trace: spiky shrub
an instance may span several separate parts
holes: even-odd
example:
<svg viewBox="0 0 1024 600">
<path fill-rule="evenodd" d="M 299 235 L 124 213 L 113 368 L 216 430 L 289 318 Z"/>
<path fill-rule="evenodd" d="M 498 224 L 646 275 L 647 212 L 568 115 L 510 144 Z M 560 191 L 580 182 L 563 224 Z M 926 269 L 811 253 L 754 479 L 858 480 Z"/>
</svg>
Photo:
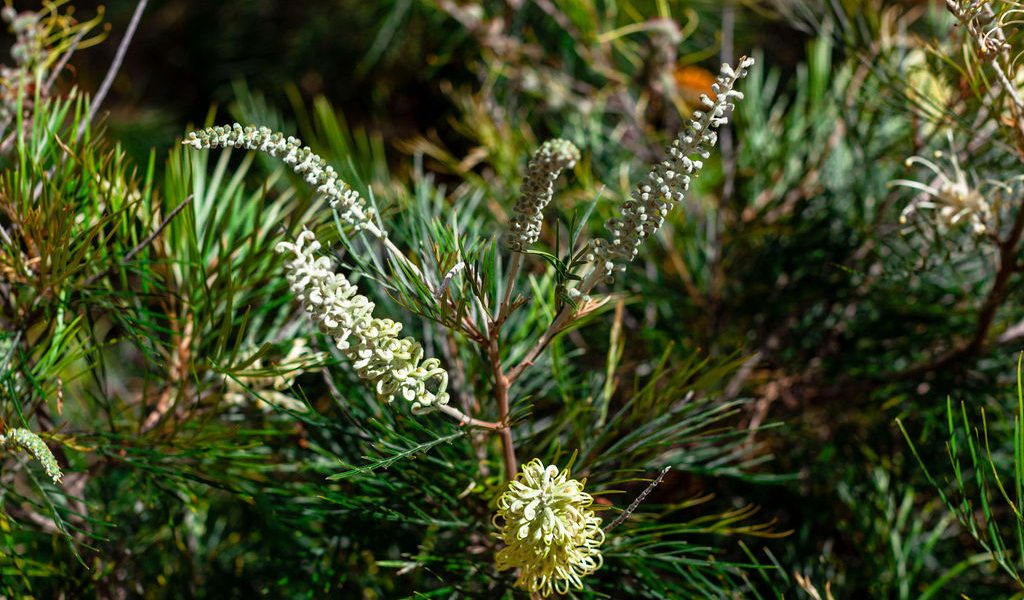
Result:
<svg viewBox="0 0 1024 600">
<path fill-rule="evenodd" d="M 492 181 L 521 188 L 507 227 L 483 203 L 485 187 L 459 189 L 450 198 L 426 176 L 407 180 L 387 174 L 377 141 L 350 135 L 330 108 L 318 111 L 318 150 L 262 128 L 204 128 L 171 152 L 161 170 L 154 159 L 140 172 L 104 134 L 88 95 L 57 88 L 67 57 L 89 44 L 94 20 L 78 25 L 56 5 L 39 14 L 8 15 L 19 38 L 15 68 L 4 72 L 0 192 L 0 454 L 3 461 L 3 596 L 144 594 L 159 586 L 187 596 L 219 588 L 285 595 L 361 590 L 382 597 L 419 592 L 496 597 L 515 593 L 662 595 L 681 588 L 712 594 L 751 589 L 743 565 L 709 558 L 718 548 L 698 542 L 725 533 L 768 534 L 745 509 L 667 517 L 677 506 L 611 501 L 618 487 L 644 498 L 668 471 L 756 479 L 745 432 L 730 429 L 744 401 L 717 398 L 736 361 L 711 364 L 693 355 L 658 351 L 630 392 L 623 386 L 621 309 L 615 312 L 607 352 L 579 364 L 560 336 L 622 301 L 595 289 L 630 258 L 628 249 L 656 231 L 658 217 L 680 198 L 740 93 L 733 88 L 750 63 L 725 68 L 706 110 L 654 168 L 603 244 L 587 241 L 581 219 L 571 225 L 567 255 L 545 252 L 543 234 L 560 229 L 545 211 L 568 174 L 587 154 L 565 139 L 540 145 L 519 181 Z M 382 183 L 390 201 L 382 212 L 353 164 Z M 213 167 L 205 148 L 224 148 Z"/>
<path fill-rule="evenodd" d="M 697 170 L 712 171 L 694 183 L 715 190 L 720 167 L 716 157 L 688 154 L 715 146 L 706 126 L 722 120 L 730 92 L 717 95 L 691 129 L 664 154 L 655 141 L 689 113 L 669 85 L 681 29 L 667 20 L 642 25 L 652 43 L 640 90 L 631 88 L 640 45 L 622 22 L 587 23 L 586 10 L 542 41 L 565 52 L 563 64 L 522 60 L 514 67 L 528 88 L 531 62 L 544 72 L 541 109 L 530 116 L 573 142 L 534 143 L 529 125 L 465 105 L 470 121 L 459 130 L 479 137 L 490 169 L 458 171 L 468 185 L 445 189 L 415 169 L 411 181 L 386 173 L 377 138 L 348 134 L 330 107 L 318 102 L 314 120 L 299 126 L 316 151 L 278 133 L 231 128 L 210 132 L 209 141 L 260 153 L 222 153 L 211 168 L 208 153 L 174 151 L 157 179 L 155 160 L 138 174 L 88 117 L 95 108 L 80 94 L 50 97 L 43 67 L 55 66 L 81 30 L 56 26 L 55 49 L 19 63 L 39 46 L 18 44 L 17 73 L 6 72 L 3 211 L 3 353 L 3 595 L 143 595 L 164 587 L 180 597 L 242 590 L 276 596 L 323 594 L 501 596 L 517 587 L 542 593 L 642 597 L 757 595 L 742 566 L 723 558 L 716 534 L 765 531 L 747 524 L 749 507 L 715 514 L 712 500 L 689 489 L 719 476 L 751 482 L 750 469 L 764 459 L 731 424 L 744 403 L 722 383 L 737 363 L 635 343 L 637 313 L 680 306 L 663 264 L 646 258 L 701 237 L 672 234 L 662 220 L 726 237 L 742 219 L 730 219 L 723 189 L 721 220 L 707 227 L 695 209 L 713 196 L 700 190 L 687 198 L 685 218 L 674 208 Z M 818 59 L 812 76 L 798 73 L 795 90 L 809 90 L 792 111 L 773 108 L 771 76 L 756 70 L 755 101 L 740 103 L 746 126 L 737 158 L 759 215 L 744 242 L 777 225 L 786 240 L 817 240 L 834 230 L 825 218 L 791 235 L 790 192 L 810 185 L 792 170 L 828 153 L 851 73 Z M 935 511 L 914 511 L 913 494 L 896 495 L 892 478 L 878 470 L 876 505 L 839 486 L 843 503 L 868 518 L 858 530 L 883 568 L 904 578 L 872 577 L 907 597 L 933 563 L 912 553 L 942 536 L 922 533 Z M 582 214 L 561 228 L 551 216 L 609 180 L 655 158 L 621 200 L 594 202 L 594 213 L 612 217 L 605 238 L 588 244 L 584 232 L 600 231 Z M 674 322 L 647 328 L 643 341 L 718 335 L 673 309 Z M 713 277 L 676 267 L 716 255 L 713 246 L 672 263 L 688 284 L 708 287 L 707 307 L 719 302 Z M 980 205 L 954 178 L 936 193 L 960 208 Z M 641 493 L 657 472 L 670 483 L 639 504 L 612 492 Z M 632 294 L 599 294 L 610 271 Z M 14 27 L 23 34 L 51 22 L 29 14 Z M 611 101 L 575 115 L 595 89 Z M 945 225 L 974 224 L 958 207 Z M 496 111 L 515 104 L 484 97 L 480 104 Z M 572 170 L 574 189 L 553 196 Z M 558 104 L 558 89 L 584 92 Z M 515 455 L 540 457 L 515 470 Z M 829 176 L 830 194 L 846 180 Z M 827 162 L 833 176 L 847 163 Z M 784 352 L 816 343 L 783 344 Z"/>
<path fill-rule="evenodd" d="M 682 460 L 686 428 L 671 422 L 690 410 L 687 399 L 664 406 L 664 415 L 641 427 L 635 446 L 625 453 L 623 433 L 643 412 L 631 402 L 611 414 L 607 405 L 590 409 L 596 439 L 580 424 L 567 431 L 558 431 L 580 416 L 579 407 L 535 404 L 532 410 L 549 414 L 542 419 L 528 415 L 526 399 L 547 377 L 538 373 L 542 364 L 559 371 L 558 358 L 545 357 L 553 340 L 608 304 L 608 298 L 593 297 L 597 285 L 625 267 L 646 238 L 656 233 L 669 211 L 685 197 L 691 178 L 698 174 L 740 92 L 734 88 L 753 62 L 743 57 L 735 67 L 725 65 L 705 104 L 621 209 L 622 217 L 609 222 L 610 239 L 587 241 L 576 227 L 565 259 L 556 258 L 547 275 L 532 279 L 532 300 L 518 292 L 523 267 L 542 231 L 544 207 L 551 201 L 558 176 L 580 160 L 581 151 L 565 139 L 544 143 L 530 160 L 507 232 L 497 239 L 484 237 L 480 220 L 457 205 L 446 209 L 422 191 L 404 211 L 414 214 L 398 236 L 377 216 L 381 214 L 309 146 L 264 127 L 219 126 L 188 133 L 183 145 L 196 149 L 238 148 L 276 157 L 334 207 L 339 240 L 353 264 L 347 274 L 337 273 L 323 243 L 334 235 L 305 229 L 278 242 L 276 250 L 285 257 L 283 271 L 309 319 L 329 341 L 328 347 L 378 401 L 360 409 L 402 425 L 377 431 L 384 439 L 367 447 L 379 458 L 328 478 L 347 482 L 354 491 L 342 501 L 331 492 L 329 497 L 351 509 L 371 499 L 366 488 L 380 485 L 381 469 L 423 453 L 444 472 L 429 486 L 431 501 L 402 506 L 401 496 L 387 500 L 392 510 L 428 515 L 437 528 L 440 508 L 469 518 L 452 496 L 475 498 L 477 511 L 491 511 L 501 534 L 489 527 L 490 519 L 470 518 L 469 538 L 492 548 L 497 569 L 484 579 L 466 578 L 481 569 L 471 555 L 451 553 L 459 542 L 450 535 L 430 535 L 421 542 L 421 554 L 403 563 L 402 571 L 443 568 L 477 594 L 509 585 L 544 596 L 588 589 L 586 582 L 602 569 L 628 572 L 636 560 L 649 563 L 626 585 L 638 591 L 658 589 L 651 576 L 690 550 L 683 544 L 648 556 L 642 548 L 686 532 L 686 526 L 648 535 L 640 518 L 612 533 L 622 520 L 613 520 L 602 531 L 591 482 L 613 483 L 625 469 L 651 469 L 664 453 Z M 433 345 L 400 335 L 404 325 L 379 315 L 396 304 L 426 320 L 422 325 Z M 519 469 L 518 455 L 560 446 L 574 449 L 587 479 L 571 479 L 563 452 L 548 450 Z M 733 567 L 709 562 L 688 567 L 718 573 L 730 587 Z M 503 476 L 490 475 L 491 437 L 499 440 Z M 733 410 L 728 403 L 696 417 L 700 429 Z M 670 393 L 684 378 L 661 389 L 660 369 L 649 394 Z M 337 400 L 346 411 L 353 410 L 350 391 Z M 412 251 L 402 251 L 393 240 L 409 242 Z M 402 475 L 419 479 L 426 474 L 415 469 Z M 400 405 L 383 413 L 384 405 L 398 399 Z M 513 571 L 514 581 L 504 580 L 501 571 Z M 505 247 L 510 255 L 502 261 L 498 250 Z M 328 387 L 351 390 L 349 382 Z M 328 381 L 341 376 L 331 368 Z M 445 358 L 426 357 L 431 350 Z M 408 421 L 403 404 L 415 418 Z"/>
<path fill-rule="evenodd" d="M 894 4 L 867 0 L 840 3 L 772 2 L 780 29 L 800 28 L 810 41 L 798 62 L 779 61 L 775 52 L 752 68 L 736 116 L 737 145 L 723 139 L 720 162 L 713 157 L 682 210 L 671 213 L 662 232 L 642 247 L 636 261 L 647 267 L 643 277 L 617 278 L 635 301 L 624 306 L 626 335 L 671 340 L 721 358 L 741 348 L 757 355 L 735 379 L 737 389 L 762 398 L 756 415 L 785 415 L 790 426 L 767 434 L 781 450 L 774 464 L 801 474 L 792 494 L 751 491 L 767 509 L 797 529 L 788 543 L 776 545 L 781 560 L 843 595 L 908 598 L 963 593 L 975 598 L 1010 595 L 977 554 L 964 552 L 966 536 L 912 463 L 892 425 L 892 415 L 913 422 L 931 472 L 946 465 L 936 430 L 945 427 L 944 394 L 995 410 L 1003 394 L 1003 369 L 1022 336 L 1019 213 L 1021 56 L 1020 3 L 1011 1 Z M 641 3 L 616 3 L 622 12 L 586 1 L 535 3 L 508 19 L 501 3 L 483 3 L 479 9 L 444 1 L 429 3 L 469 32 L 482 49 L 473 54 L 480 85 L 453 92 L 461 135 L 475 150 L 475 162 L 462 163 L 431 136 L 408 144 L 471 184 L 483 172 L 504 173 L 536 129 L 588 142 L 584 159 L 614 197 L 632 193 L 627 178 L 612 175 L 660 131 L 648 120 L 699 107 L 681 97 L 686 58 L 655 60 L 672 32 L 654 20 L 632 26 L 618 22 Z M 752 14 L 727 3 L 708 13 L 695 6 L 700 22 L 735 17 L 731 35 L 723 35 L 721 53 L 761 37 Z M 634 59 L 630 88 L 592 67 Z M 618 217 L 603 204 L 594 211 L 594 220 Z M 628 119 L 602 109 L 612 104 L 627 107 Z M 664 15 L 679 5 L 661 4 Z"/>
</svg>

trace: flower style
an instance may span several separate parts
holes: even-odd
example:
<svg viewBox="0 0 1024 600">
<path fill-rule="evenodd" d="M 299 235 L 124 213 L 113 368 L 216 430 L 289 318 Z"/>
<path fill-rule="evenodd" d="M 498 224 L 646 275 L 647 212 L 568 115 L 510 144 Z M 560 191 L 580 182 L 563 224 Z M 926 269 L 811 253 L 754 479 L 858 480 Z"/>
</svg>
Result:
<svg viewBox="0 0 1024 600">
<path fill-rule="evenodd" d="M 919 163 L 935 174 L 935 180 L 930 184 L 904 179 L 894 180 L 891 184 L 916 189 L 925 195 L 911 202 L 901 213 L 900 222 L 905 224 L 908 220 L 919 208 L 937 210 L 941 222 L 946 226 L 952 228 L 966 222 L 975 235 L 984 235 L 993 217 L 993 212 L 989 202 L 976 188 L 971 186 L 960 164 L 950 136 L 949 141 L 951 149 L 948 159 L 953 172 L 949 175 L 936 163 L 919 156 L 912 156 L 905 161 L 907 168 Z M 944 153 L 937 150 L 934 155 L 936 159 L 944 157 Z"/>
<path fill-rule="evenodd" d="M 55 484 L 59 483 L 63 475 L 52 452 L 38 435 L 25 428 L 14 428 L 0 435 L 0 448 L 9 449 L 18 449 L 26 451 L 41 464 L 46 474 Z"/>
<path fill-rule="evenodd" d="M 300 139 L 277 132 L 273 132 L 267 127 L 243 127 L 236 123 L 229 126 L 218 126 L 188 133 L 182 144 L 199 149 L 210 149 L 220 147 L 240 148 L 264 152 L 273 157 L 280 157 L 310 184 L 316 186 L 317 192 L 327 197 L 331 207 L 337 210 L 340 218 L 357 230 L 365 230 L 378 237 L 385 237 L 385 233 L 372 223 L 372 213 L 359 193 L 338 177 L 337 172 L 307 146 L 303 147 Z"/>
<path fill-rule="evenodd" d="M 555 182 L 563 170 L 573 168 L 580 157 L 580 152 L 575 145 L 565 139 L 554 139 L 545 142 L 533 155 L 528 165 L 527 173 L 522 184 L 519 197 L 513 209 L 514 213 L 507 238 L 508 247 L 513 251 L 522 252 L 527 246 L 536 242 L 539 237 L 542 223 L 542 212 L 551 200 L 553 196 Z"/>
<path fill-rule="evenodd" d="M 706 111 L 694 111 L 693 120 L 668 149 L 668 159 L 654 165 L 647 175 L 646 180 L 635 188 L 630 199 L 623 204 L 620 217 L 608 221 L 606 226 L 610 234 L 610 240 L 593 240 L 589 258 L 609 275 L 615 270 L 624 271 L 624 263 L 632 261 L 638 253 L 640 245 L 661 227 L 673 205 L 684 200 L 692 178 L 698 174 L 709 155 L 709 149 L 717 143 L 717 129 L 728 122 L 727 114 L 735 107 L 731 100 L 743 99 L 742 93 L 733 89 L 737 81 L 747 75 L 747 69 L 754 64 L 753 58 L 742 57 L 735 69 L 726 63 L 722 65 L 720 73 L 712 87 L 716 99 L 703 95 L 699 98 Z"/>
<path fill-rule="evenodd" d="M 372 314 L 375 305 L 341 274 L 332 272 L 330 258 L 316 255 L 321 246 L 311 231 L 304 230 L 293 243 L 280 241 L 276 248 L 279 253 L 287 253 L 286 275 L 292 290 L 302 303 L 306 311 L 323 332 L 333 337 L 338 347 L 351 361 L 359 377 L 371 385 L 380 400 L 391 402 L 397 394 L 410 403 L 414 413 L 423 412 L 436 405 L 447 404 L 449 398 L 446 390 L 449 376 L 436 358 L 424 358 L 423 346 L 410 337 L 398 338 L 402 325 L 389 319 L 374 318 Z"/>
<path fill-rule="evenodd" d="M 604 540 L 604 533 L 600 526 L 602 521 L 590 508 L 594 498 L 583 491 L 585 481 L 571 479 L 568 469 L 559 470 L 554 465 L 546 466 L 537 458 L 524 465 L 498 501 L 498 510 L 493 522 L 506 546 L 496 554 L 496 562 L 499 570 L 518 568 L 517 586 L 546 597 L 554 591 L 560 594 L 566 594 L 571 587 L 578 590 L 583 588 L 581 578 L 596 571 L 603 563 L 600 547 Z"/>
</svg>

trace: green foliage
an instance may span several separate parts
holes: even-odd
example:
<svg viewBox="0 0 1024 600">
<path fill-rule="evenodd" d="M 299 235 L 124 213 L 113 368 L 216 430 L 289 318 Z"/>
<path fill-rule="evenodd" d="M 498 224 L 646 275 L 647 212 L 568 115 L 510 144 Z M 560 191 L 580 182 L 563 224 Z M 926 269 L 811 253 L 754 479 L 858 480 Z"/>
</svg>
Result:
<svg viewBox="0 0 1024 600">
<path fill-rule="evenodd" d="M 69 84 L 99 80 L 82 49 L 101 40 L 98 17 L 77 22 L 64 1 L 12 20 L 15 61 L 0 73 L 0 433 L 37 435 L 64 474 L 58 484 L 17 444 L 0 443 L 0 595 L 14 597 L 163 596 L 516 597 L 516 573 L 496 570 L 495 504 L 511 476 L 509 454 L 572 469 L 607 525 L 603 565 L 570 597 L 1022 598 L 1022 397 L 1007 403 L 1006 367 L 1022 339 L 1022 185 L 1021 19 L 1015 2 L 883 3 L 871 1 L 741 3 L 569 0 L 461 2 L 391 0 L 342 4 L 338 11 L 247 2 L 150 7 L 111 100 L 157 94 L 90 123 L 90 97 Z M 305 227 L 316 233 L 333 265 L 448 372 L 451 400 L 443 410 L 414 416 L 399 402 L 383 405 L 330 336 L 318 331 L 290 294 L 277 242 L 292 241 Z M 748 51 L 756 57 L 733 120 L 684 201 L 612 286 L 589 273 L 591 244 L 709 90 L 716 66 Z M 234 119 L 299 136 L 373 207 L 378 236 L 355 232 L 280 158 L 236 149 L 199 152 L 172 142 L 191 118 L 196 128 Z M 558 137 L 579 146 L 582 158 L 557 182 L 539 242 L 517 255 L 503 244 L 529 157 L 543 140 Z M 135 3 L 112 1 L 110 15 L 128 14 Z M 175 47 L 170 31 L 186 32 L 188 51 Z"/>
<path fill-rule="evenodd" d="M 38 432 L 66 474 L 58 487 L 14 453 L 4 454 L 3 593 L 14 596 L 145 594 L 206 595 L 220 589 L 288 597 L 325 593 L 376 596 L 512 597 L 515 574 L 496 572 L 493 556 L 498 546 L 491 517 L 511 467 L 497 431 L 508 431 L 520 456 L 564 463 L 577 451 L 576 471 L 602 510 L 616 515 L 665 465 L 674 467 L 671 481 L 779 481 L 759 471 L 768 457 L 753 450 L 746 431 L 734 430 L 746 400 L 719 397 L 738 360 L 715 361 L 662 344 L 624 362 L 621 307 L 611 330 L 598 325 L 616 303 L 569 297 L 568 289 L 580 283 L 590 208 L 548 230 L 558 231 L 555 252 L 524 255 L 522 279 L 501 245 L 503 213 L 527 155 L 507 148 L 507 169 L 454 186 L 427 172 L 422 160 L 393 175 L 379 137 L 351 129 L 325 99 L 314 100 L 311 110 L 293 93 L 294 128 L 375 206 L 390 235 L 386 242 L 348 232 L 304 181 L 265 156 L 173 150 L 162 160 L 153 152 L 141 172 L 89 117 L 88 97 L 75 91 L 49 98 L 38 90 L 31 105 L 20 106 L 0 185 L 0 257 L 4 328 L 2 417 L 5 429 Z M 451 371 L 455 413 L 476 418 L 466 425 L 444 411 L 419 417 L 380 403 L 331 340 L 315 333 L 290 301 L 281 258 L 272 249 L 306 226 L 335 247 L 345 270 L 376 303 L 378 312 L 396 319 Z M 605 567 L 587 578 L 581 597 L 613 597 L 626 587 L 638 597 L 656 597 L 670 586 L 703 594 L 758 594 L 746 572 L 758 562 L 718 558 L 729 536 L 773 534 L 745 508 L 694 489 L 682 495 L 654 493 L 608 536 Z M 537 339 L 558 314 L 579 314 L 571 326 L 610 344 L 585 350 L 562 337 Z M 239 86 L 235 111 L 251 120 L 293 128 L 268 102 Z M 512 388 L 494 373 L 516 373 Z"/>
<path fill-rule="evenodd" d="M 902 423 L 897 422 L 915 457 L 950 515 L 960 523 L 964 532 L 983 551 L 952 567 L 951 574 L 961 570 L 969 564 L 997 567 L 1015 590 L 1014 597 L 1021 597 L 1024 592 L 1021 565 L 1024 555 L 1024 521 L 1021 508 L 1024 497 L 1024 390 L 1020 359 L 1017 370 L 1017 407 L 1011 414 L 999 414 L 990 434 L 989 420 L 983 407 L 980 411 L 981 428 L 974 424 L 965 404 L 961 403 L 958 411 L 951 400 L 947 400 L 947 425 L 948 439 L 946 446 L 952 473 L 940 481 L 935 478 Z"/>
</svg>

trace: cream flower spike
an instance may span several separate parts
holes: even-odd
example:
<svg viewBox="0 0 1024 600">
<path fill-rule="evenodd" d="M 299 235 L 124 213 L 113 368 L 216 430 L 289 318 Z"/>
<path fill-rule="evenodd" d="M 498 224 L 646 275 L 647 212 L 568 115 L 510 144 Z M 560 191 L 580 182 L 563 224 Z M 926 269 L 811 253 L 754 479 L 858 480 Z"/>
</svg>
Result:
<svg viewBox="0 0 1024 600">
<path fill-rule="evenodd" d="M 673 206 L 685 199 L 692 177 L 698 175 L 718 138 L 716 129 L 728 123 L 728 114 L 734 107 L 733 100 L 743 99 L 742 93 L 733 89 L 736 82 L 747 75 L 747 69 L 755 63 L 752 58 L 742 57 L 735 68 L 723 63 L 720 73 L 712 87 L 715 94 L 714 100 L 705 95 L 700 96 L 706 110 L 693 112 L 693 119 L 668 149 L 668 159 L 654 165 L 647 175 L 646 180 L 635 188 L 630 199 L 623 204 L 620 217 L 608 221 L 606 225 L 610 235 L 608 240 L 593 240 L 590 258 L 609 275 L 616 270 L 624 270 L 624 264 L 634 259 L 644 241 L 659 229 Z"/>
<path fill-rule="evenodd" d="M 387 235 L 372 222 L 372 213 L 359 193 L 338 177 L 337 172 L 307 146 L 302 146 L 302 140 L 273 131 L 266 127 L 242 126 L 236 123 L 229 126 L 217 126 L 188 133 L 182 143 L 197 149 L 211 149 L 220 147 L 239 148 L 264 152 L 273 157 L 279 157 L 310 184 L 316 187 L 317 192 L 327 197 L 331 207 L 335 209 L 342 220 L 357 230 L 364 230 L 381 239 Z"/>
<path fill-rule="evenodd" d="M 573 168 L 580 157 L 580 153 L 575 145 L 565 139 L 554 139 L 546 142 L 535 152 L 530 161 L 520 191 L 520 196 L 513 209 L 514 215 L 510 222 L 507 238 L 508 247 L 514 251 L 521 252 L 528 246 L 536 242 L 539 237 L 542 223 L 542 213 L 553 197 L 555 182 L 563 170 Z"/>
<path fill-rule="evenodd" d="M 304 230 L 294 242 L 280 242 L 276 247 L 277 252 L 286 254 L 286 276 L 292 290 L 320 330 L 334 338 L 338 347 L 352 363 L 359 377 L 372 386 L 378 398 L 391 403 L 396 395 L 410 403 L 414 413 L 424 412 L 436 406 L 448 403 L 447 385 L 449 376 L 436 358 L 425 358 L 422 346 L 411 337 L 399 338 L 402 325 L 391 320 L 375 318 L 372 313 L 375 305 L 341 274 L 333 272 L 330 258 L 316 255 L 321 246 L 311 231 Z"/>
<path fill-rule="evenodd" d="M 506 546 L 496 554 L 496 561 L 498 570 L 519 569 L 516 586 L 547 598 L 551 593 L 566 594 L 570 589 L 583 590 L 582 578 L 596 571 L 603 563 L 600 547 L 605 539 L 601 520 L 590 508 L 594 499 L 583 491 L 585 481 L 571 479 L 568 469 L 559 470 L 554 466 L 546 466 L 537 458 L 524 465 L 498 501 L 498 509 L 493 522 Z"/>
<path fill-rule="evenodd" d="M 14 428 L 0 435 L 0 448 L 7 450 L 21 450 L 25 451 L 38 461 L 43 468 L 46 474 L 55 484 L 59 484 L 63 475 L 52 452 L 38 435 L 25 428 Z"/>
</svg>

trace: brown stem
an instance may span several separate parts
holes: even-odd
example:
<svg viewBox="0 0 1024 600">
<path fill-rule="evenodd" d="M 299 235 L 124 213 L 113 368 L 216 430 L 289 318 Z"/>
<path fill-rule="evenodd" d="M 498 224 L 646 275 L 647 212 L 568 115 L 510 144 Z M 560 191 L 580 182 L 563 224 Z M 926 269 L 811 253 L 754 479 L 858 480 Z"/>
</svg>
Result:
<svg viewBox="0 0 1024 600">
<path fill-rule="evenodd" d="M 469 426 L 498 431 L 502 430 L 503 426 L 501 422 L 495 422 L 480 420 L 469 416 L 458 409 L 449 405 L 439 405 L 437 410 L 453 418 L 458 421 L 460 426 Z"/>
<path fill-rule="evenodd" d="M 501 365 L 500 358 L 499 338 L 501 326 L 509 311 L 512 285 L 521 263 L 521 257 L 516 253 L 511 263 L 504 298 L 499 307 L 497 318 L 490 320 L 487 332 L 487 352 L 494 381 L 494 387 L 499 413 L 498 423 L 503 426 L 497 430 L 501 436 L 505 466 L 508 479 L 513 480 L 518 470 L 516 457 L 509 419 L 509 387 L 535 360 L 553 338 L 572 322 L 577 313 L 570 305 L 563 306 L 547 329 L 529 350 L 522 360 L 506 374 Z M 594 267 L 577 288 L 585 296 L 603 277 L 603 273 Z"/>
<path fill-rule="evenodd" d="M 999 264 L 995 278 L 979 314 L 975 331 L 969 342 L 956 347 L 934 360 L 911 367 L 894 375 L 891 379 L 911 379 L 953 365 L 962 359 L 974 356 L 983 350 L 996 315 L 1005 300 L 1010 279 L 1017 268 L 1017 257 L 1024 232 L 1024 208 L 1018 210 L 1009 236 L 999 244 Z"/>
<path fill-rule="evenodd" d="M 1020 244 L 1024 230 L 1024 209 L 1018 209 L 1010 235 L 1000 246 L 1000 262 L 996 278 L 979 316 L 978 326 L 975 335 L 968 348 L 970 352 L 980 351 L 986 340 L 988 331 L 991 327 L 998 309 L 1005 300 L 1008 284 L 1011 276 L 1016 269 L 1016 262 Z"/>
<path fill-rule="evenodd" d="M 495 394 L 498 406 L 499 416 L 498 422 L 503 426 L 498 431 L 501 437 L 505 467 L 508 480 L 514 479 L 518 470 L 517 460 L 509 420 L 509 394 L 510 380 L 501 368 L 497 328 L 492 327 L 489 335 L 487 351 L 494 380 Z"/>
<path fill-rule="evenodd" d="M 514 445 L 510 428 L 506 427 L 500 431 L 502 443 L 504 459 L 506 467 L 506 478 L 510 481 L 516 478 L 518 468 Z"/>
<path fill-rule="evenodd" d="M 576 313 L 570 305 L 566 304 L 556 316 L 547 329 L 527 353 L 517 366 L 510 370 L 508 374 L 509 383 L 514 382 L 536 359 L 554 337 L 570 324 Z M 577 289 L 585 296 L 603 277 L 603 273 L 595 267 Z"/>
</svg>

